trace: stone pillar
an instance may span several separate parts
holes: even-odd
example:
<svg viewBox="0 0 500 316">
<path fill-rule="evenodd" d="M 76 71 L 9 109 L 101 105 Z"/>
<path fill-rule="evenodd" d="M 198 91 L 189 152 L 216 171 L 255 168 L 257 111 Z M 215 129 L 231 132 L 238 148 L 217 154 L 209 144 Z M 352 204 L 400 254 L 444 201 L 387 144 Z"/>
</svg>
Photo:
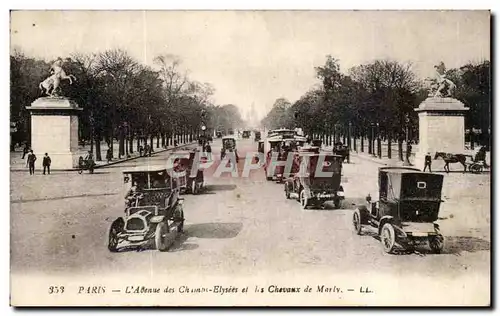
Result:
<svg viewBox="0 0 500 316">
<path fill-rule="evenodd" d="M 62 97 L 43 97 L 35 100 L 28 109 L 31 114 L 31 143 L 33 151 L 38 158 L 36 163 L 37 168 L 41 168 L 44 154 L 48 153 L 51 158 L 51 170 L 72 169 L 78 167 L 78 160 L 79 156 L 78 147 L 78 114 L 82 109 L 72 100 Z"/>
<path fill-rule="evenodd" d="M 415 109 L 419 116 L 419 139 L 418 150 L 415 157 L 415 167 L 423 170 L 425 164 L 424 161 L 426 153 L 430 153 L 433 158 L 436 152 L 442 152 L 456 154 L 460 154 L 464 152 L 465 146 L 465 135 L 464 114 L 469 108 L 465 107 L 463 103 L 453 98 L 429 97 L 420 104 L 419 108 Z"/>
</svg>

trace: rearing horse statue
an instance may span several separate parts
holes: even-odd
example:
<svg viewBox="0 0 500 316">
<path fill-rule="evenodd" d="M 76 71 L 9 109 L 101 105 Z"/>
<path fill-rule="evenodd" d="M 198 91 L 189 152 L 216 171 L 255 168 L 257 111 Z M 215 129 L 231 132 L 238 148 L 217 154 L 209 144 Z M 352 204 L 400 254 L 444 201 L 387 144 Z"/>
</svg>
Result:
<svg viewBox="0 0 500 316">
<path fill-rule="evenodd" d="M 434 93 L 434 97 L 440 97 L 451 96 L 452 92 L 456 89 L 456 85 L 450 80 L 446 77 L 446 70 L 445 66 L 443 62 L 439 62 L 441 63 L 433 67 L 436 69 L 436 82 L 438 86 L 436 92 Z"/>
<path fill-rule="evenodd" d="M 61 80 L 69 80 L 70 84 L 72 84 L 74 79 L 76 82 L 76 77 L 70 74 L 68 76 L 62 67 L 63 62 L 61 58 L 58 58 L 51 67 L 51 75 L 38 85 L 42 92 L 50 96 L 59 96 L 60 84 Z"/>
</svg>

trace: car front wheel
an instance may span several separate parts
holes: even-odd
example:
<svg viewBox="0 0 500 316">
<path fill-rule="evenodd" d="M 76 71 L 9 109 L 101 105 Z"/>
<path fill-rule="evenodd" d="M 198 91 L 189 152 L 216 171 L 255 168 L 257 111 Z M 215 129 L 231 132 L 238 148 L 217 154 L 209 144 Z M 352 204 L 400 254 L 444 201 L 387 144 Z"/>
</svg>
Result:
<svg viewBox="0 0 500 316">
<path fill-rule="evenodd" d="M 393 225 L 389 223 L 385 223 L 382 228 L 380 236 L 380 239 L 382 243 L 385 252 L 388 253 L 392 253 L 395 247 L 396 242 L 396 238 L 395 231 Z"/>
<path fill-rule="evenodd" d="M 165 251 L 168 249 L 168 245 L 166 242 L 168 232 L 169 234 L 167 223 L 163 222 L 161 222 L 157 224 L 155 234 L 155 245 L 157 250 L 161 251 Z"/>
<path fill-rule="evenodd" d="M 302 209 L 307 209 L 309 202 L 309 200 L 306 194 L 305 190 L 302 190 L 300 194 L 300 201 Z"/>
</svg>

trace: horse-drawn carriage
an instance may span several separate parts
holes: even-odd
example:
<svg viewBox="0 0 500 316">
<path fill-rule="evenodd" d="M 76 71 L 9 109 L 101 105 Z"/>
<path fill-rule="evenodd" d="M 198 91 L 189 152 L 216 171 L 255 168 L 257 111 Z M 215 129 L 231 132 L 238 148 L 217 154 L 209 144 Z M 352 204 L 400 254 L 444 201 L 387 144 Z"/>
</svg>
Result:
<svg viewBox="0 0 500 316">
<path fill-rule="evenodd" d="M 350 152 L 349 147 L 342 144 L 344 143 L 340 142 L 336 142 L 334 145 L 333 149 L 333 153 L 342 157 L 342 161 L 344 162 L 346 158 L 349 160 Z"/>
<path fill-rule="evenodd" d="M 121 248 L 132 247 L 141 247 L 153 240 L 156 250 L 166 251 L 174 241 L 177 234 L 183 231 L 184 221 L 183 200 L 179 195 L 179 187 L 173 171 L 173 167 L 167 168 L 159 166 L 144 166 L 123 171 L 124 182 L 128 189 L 125 202 L 125 215 L 116 219 L 112 224 L 109 231 L 108 246 L 109 251 L 116 252 Z"/>
<path fill-rule="evenodd" d="M 82 175 L 83 171 L 88 170 L 90 174 L 93 174 L 96 166 L 96 164 L 92 156 L 90 155 L 85 158 L 84 159 L 81 155 L 79 158 L 78 163 L 78 173 Z"/>
<path fill-rule="evenodd" d="M 444 169 L 448 174 L 450 171 L 449 164 L 460 163 L 463 167 L 465 172 L 480 173 L 486 168 L 487 170 L 490 166 L 486 162 L 486 147 L 481 147 L 478 152 L 474 156 L 467 154 L 456 154 L 441 152 L 435 152 L 434 160 L 441 158 L 445 162 Z"/>
<path fill-rule="evenodd" d="M 353 226 L 356 234 L 361 235 L 364 227 L 374 229 L 380 238 L 384 251 L 391 254 L 396 248 L 413 249 L 416 245 L 427 242 L 432 250 L 437 253 L 442 252 L 444 239 L 441 233 L 438 224 L 434 223 L 437 219 L 441 202 L 441 195 L 443 180 L 443 175 L 423 172 L 416 168 L 393 167 L 381 167 L 379 171 L 379 201 L 372 202 L 370 194 L 366 197 L 367 204 L 359 206 L 353 214 Z"/>
</svg>

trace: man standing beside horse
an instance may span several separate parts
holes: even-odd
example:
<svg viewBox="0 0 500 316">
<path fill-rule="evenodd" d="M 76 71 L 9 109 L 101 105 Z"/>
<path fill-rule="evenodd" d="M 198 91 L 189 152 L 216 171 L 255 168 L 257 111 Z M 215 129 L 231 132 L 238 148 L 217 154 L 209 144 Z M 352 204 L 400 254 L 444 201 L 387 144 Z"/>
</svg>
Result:
<svg viewBox="0 0 500 316">
<path fill-rule="evenodd" d="M 432 157 L 430 153 L 428 152 L 425 157 L 425 165 L 423 171 L 425 172 L 428 166 L 429 169 L 429 172 L 433 173 L 432 172 L 431 168 L 432 162 Z"/>
</svg>

